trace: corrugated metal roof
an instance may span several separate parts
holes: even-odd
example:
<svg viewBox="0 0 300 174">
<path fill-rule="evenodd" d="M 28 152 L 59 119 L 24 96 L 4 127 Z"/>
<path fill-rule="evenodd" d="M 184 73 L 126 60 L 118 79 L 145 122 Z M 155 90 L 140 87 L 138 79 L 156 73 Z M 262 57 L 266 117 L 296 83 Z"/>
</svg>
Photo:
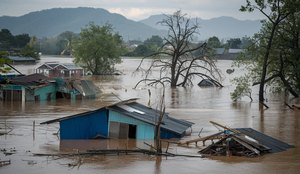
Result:
<svg viewBox="0 0 300 174">
<path fill-rule="evenodd" d="M 215 54 L 224 54 L 225 50 L 225 48 L 214 48 Z"/>
<path fill-rule="evenodd" d="M 37 68 L 38 69 L 45 69 L 44 67 L 45 66 L 49 67 L 47 68 L 46 69 L 54 69 L 60 66 L 61 66 L 66 69 L 71 70 L 80 70 L 84 69 L 80 67 L 73 63 L 65 63 L 51 62 L 47 62 Z"/>
<path fill-rule="evenodd" d="M 73 85 L 75 89 L 79 92 L 85 97 L 96 97 L 96 95 L 98 91 L 97 87 L 94 85 L 92 81 L 88 80 L 80 80 L 80 82 L 76 81 L 75 81 Z"/>
<path fill-rule="evenodd" d="M 10 80 L 10 83 L 20 85 L 37 85 L 42 84 L 48 82 L 49 78 L 41 74 L 34 73 L 36 74 L 32 74 L 24 76 L 16 77 Z"/>
<path fill-rule="evenodd" d="M 262 133 L 255 130 L 251 128 L 238 128 L 235 130 L 237 130 L 246 135 L 256 140 L 260 143 L 264 145 L 265 146 L 269 147 L 271 149 L 270 152 L 275 153 L 287 150 L 288 149 L 293 147 L 295 147 L 279 140 Z"/>
<path fill-rule="evenodd" d="M 126 115 L 134 118 L 148 123 L 154 125 L 158 122 L 160 114 L 160 111 L 151 108 L 133 101 L 132 103 L 129 103 L 125 104 L 125 105 L 142 112 L 138 112 L 126 110 L 118 105 L 114 105 L 109 107 L 109 109 L 111 109 L 115 111 Z M 169 115 L 165 114 L 163 118 L 161 127 L 167 130 L 169 130 L 178 134 L 183 134 L 187 129 L 193 125 L 193 123 L 169 117 Z M 140 113 L 143 112 L 144 114 Z"/>
<path fill-rule="evenodd" d="M 33 61 L 31 62 L 35 61 L 34 62 L 37 60 L 31 57 L 27 57 L 17 56 L 9 56 L 8 58 L 13 61 L 15 62 L 22 61 L 31 61 L 29 62 Z"/>
<path fill-rule="evenodd" d="M 243 49 L 228 49 L 228 53 L 240 53 L 244 51 Z"/>
<path fill-rule="evenodd" d="M 71 70 L 75 70 L 76 68 L 76 70 L 80 69 L 84 69 L 80 67 L 73 63 L 62 63 L 64 64 L 60 64 L 62 65 L 68 69 Z"/>
</svg>

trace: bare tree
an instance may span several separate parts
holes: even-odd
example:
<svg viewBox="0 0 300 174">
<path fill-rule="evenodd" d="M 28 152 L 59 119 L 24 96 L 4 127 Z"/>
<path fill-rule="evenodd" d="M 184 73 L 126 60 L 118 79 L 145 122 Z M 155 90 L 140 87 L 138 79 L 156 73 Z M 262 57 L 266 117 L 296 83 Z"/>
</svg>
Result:
<svg viewBox="0 0 300 174">
<path fill-rule="evenodd" d="M 208 79 L 221 86 L 222 86 L 218 81 L 220 74 L 215 64 L 215 61 L 211 59 L 207 55 L 206 43 L 198 44 L 192 44 L 195 36 L 199 34 L 199 25 L 197 21 L 186 17 L 186 14 L 182 14 L 181 11 L 177 11 L 172 15 L 165 15 L 166 18 L 158 23 L 168 28 L 168 35 L 164 39 L 164 44 L 157 52 L 149 56 L 152 60 L 151 65 L 147 68 L 143 69 L 143 63 L 146 57 L 144 57 L 136 70 L 144 72 L 144 78 L 137 83 L 136 86 L 142 82 L 146 82 L 149 85 L 157 84 L 158 82 L 169 83 L 172 87 L 193 85 L 193 80 L 200 79 Z M 154 69 L 159 71 L 159 76 L 151 79 L 151 73 Z"/>
</svg>

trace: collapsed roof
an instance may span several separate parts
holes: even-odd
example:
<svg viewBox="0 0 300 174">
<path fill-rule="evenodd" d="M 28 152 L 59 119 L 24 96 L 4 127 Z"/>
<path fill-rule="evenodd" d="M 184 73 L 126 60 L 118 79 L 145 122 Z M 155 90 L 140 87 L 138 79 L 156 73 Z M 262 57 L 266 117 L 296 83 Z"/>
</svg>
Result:
<svg viewBox="0 0 300 174">
<path fill-rule="evenodd" d="M 281 152 L 293 147 L 295 147 L 279 140 L 257 131 L 251 128 L 238 128 L 234 129 L 222 126 L 225 130 L 219 134 L 214 135 L 221 137 L 218 141 L 199 151 L 199 153 L 204 155 L 223 156 L 239 156 L 254 157 L 262 155 L 268 153 L 274 153 Z M 217 122 L 216 125 L 221 126 Z M 211 123 L 215 124 L 214 122 Z"/>
</svg>

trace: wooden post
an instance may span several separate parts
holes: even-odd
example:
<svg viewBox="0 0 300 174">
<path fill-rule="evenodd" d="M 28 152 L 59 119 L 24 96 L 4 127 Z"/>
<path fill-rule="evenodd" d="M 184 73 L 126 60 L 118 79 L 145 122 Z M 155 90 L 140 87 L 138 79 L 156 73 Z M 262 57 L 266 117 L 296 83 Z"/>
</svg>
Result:
<svg viewBox="0 0 300 174">
<path fill-rule="evenodd" d="M 33 132 L 35 132 L 35 119 L 33 122 Z"/>
<path fill-rule="evenodd" d="M 35 119 L 33 122 L 33 131 L 32 129 L 33 133 L 33 140 L 35 140 Z"/>
</svg>

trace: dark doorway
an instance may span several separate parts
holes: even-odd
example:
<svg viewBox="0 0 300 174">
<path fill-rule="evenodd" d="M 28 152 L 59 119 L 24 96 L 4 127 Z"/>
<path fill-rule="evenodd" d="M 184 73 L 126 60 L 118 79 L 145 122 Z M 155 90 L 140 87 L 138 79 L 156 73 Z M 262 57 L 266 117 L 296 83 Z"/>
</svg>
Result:
<svg viewBox="0 0 300 174">
<path fill-rule="evenodd" d="M 38 95 L 33 97 L 35 98 L 35 101 L 40 101 L 40 96 Z"/>
<path fill-rule="evenodd" d="M 129 124 L 128 138 L 135 139 L 136 139 L 136 125 L 133 125 Z"/>
<path fill-rule="evenodd" d="M 134 125 L 125 123 L 115 122 L 111 121 L 113 122 L 110 122 L 109 135 L 110 138 L 114 138 L 125 139 L 129 138 L 132 139 L 136 139 L 136 133 L 137 129 L 136 127 L 138 126 Z"/>
</svg>

